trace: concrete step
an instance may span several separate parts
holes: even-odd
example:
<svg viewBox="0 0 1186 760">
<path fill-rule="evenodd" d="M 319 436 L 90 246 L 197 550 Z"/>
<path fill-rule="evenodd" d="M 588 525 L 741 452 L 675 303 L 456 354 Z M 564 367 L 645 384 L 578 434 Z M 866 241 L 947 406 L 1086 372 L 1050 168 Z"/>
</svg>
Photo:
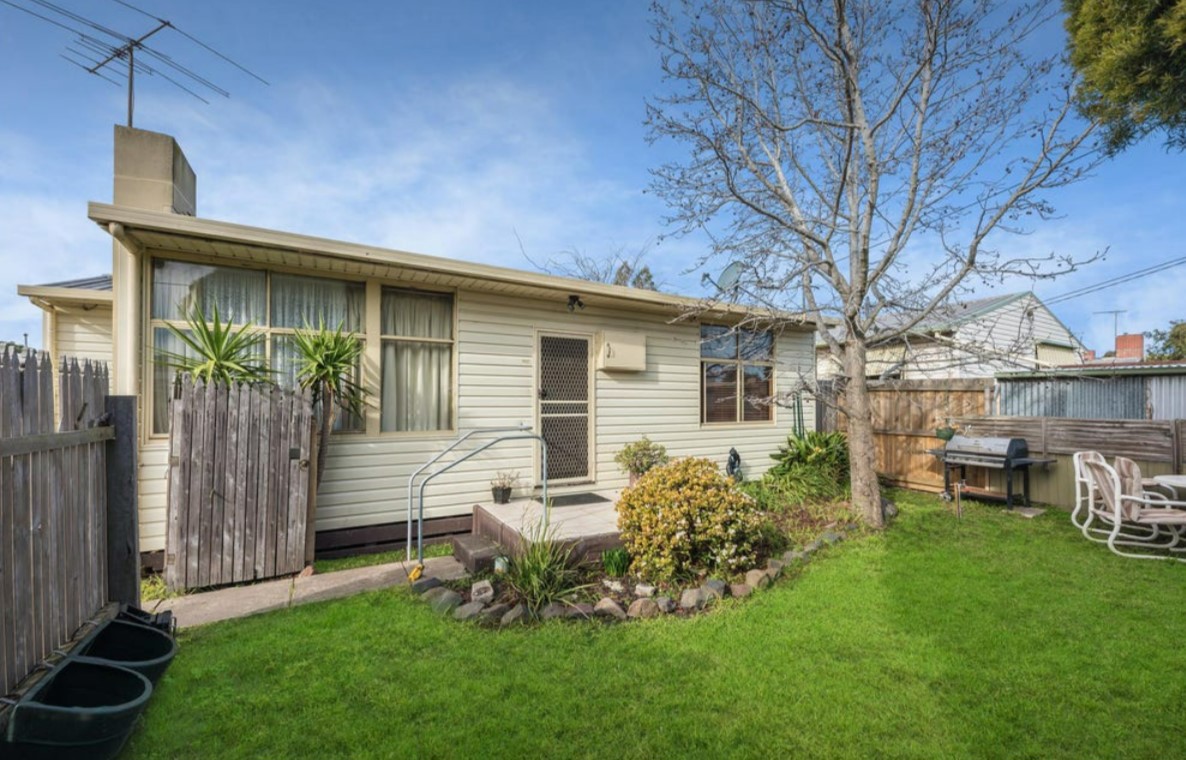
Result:
<svg viewBox="0 0 1186 760">
<path fill-rule="evenodd" d="M 471 574 L 486 571 L 492 571 L 495 557 L 501 554 L 500 548 L 491 540 L 475 533 L 472 533 L 453 537 L 453 554 Z"/>
</svg>

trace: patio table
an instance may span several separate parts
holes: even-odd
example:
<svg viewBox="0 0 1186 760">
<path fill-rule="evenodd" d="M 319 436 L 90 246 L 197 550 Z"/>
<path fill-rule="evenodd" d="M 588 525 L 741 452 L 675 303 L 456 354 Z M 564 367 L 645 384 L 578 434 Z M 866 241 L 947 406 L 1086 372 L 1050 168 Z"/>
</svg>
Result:
<svg viewBox="0 0 1186 760">
<path fill-rule="evenodd" d="M 1186 490 L 1186 475 L 1157 475 L 1152 477 L 1155 482 L 1170 489 L 1174 495 L 1174 500 L 1179 500 L 1179 489 Z"/>
</svg>

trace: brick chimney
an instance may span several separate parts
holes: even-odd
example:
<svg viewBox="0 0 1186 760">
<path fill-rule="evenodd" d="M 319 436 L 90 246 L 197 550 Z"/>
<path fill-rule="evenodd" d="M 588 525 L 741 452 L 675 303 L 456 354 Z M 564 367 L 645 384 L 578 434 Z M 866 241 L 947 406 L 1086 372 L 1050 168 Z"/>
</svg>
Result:
<svg viewBox="0 0 1186 760">
<path fill-rule="evenodd" d="M 1124 334 L 1116 336 L 1116 345 L 1115 354 L 1117 359 L 1141 361 L 1144 357 L 1144 345 L 1143 334 Z"/>
</svg>

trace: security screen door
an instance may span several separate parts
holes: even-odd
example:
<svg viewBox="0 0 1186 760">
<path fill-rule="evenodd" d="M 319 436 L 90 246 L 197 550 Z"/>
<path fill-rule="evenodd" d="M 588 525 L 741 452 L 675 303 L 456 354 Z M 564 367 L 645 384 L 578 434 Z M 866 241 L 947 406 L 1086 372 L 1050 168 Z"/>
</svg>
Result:
<svg viewBox="0 0 1186 760">
<path fill-rule="evenodd" d="M 590 473 L 590 339 L 582 337 L 539 335 L 538 413 L 541 433 L 548 446 L 548 482 L 588 481 Z"/>
</svg>

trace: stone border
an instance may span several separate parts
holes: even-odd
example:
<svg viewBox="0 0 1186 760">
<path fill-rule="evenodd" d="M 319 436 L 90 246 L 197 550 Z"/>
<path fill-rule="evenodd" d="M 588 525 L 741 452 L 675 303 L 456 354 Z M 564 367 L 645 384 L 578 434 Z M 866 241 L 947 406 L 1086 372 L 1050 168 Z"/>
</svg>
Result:
<svg viewBox="0 0 1186 760">
<path fill-rule="evenodd" d="M 534 616 L 524 604 L 494 603 L 495 591 L 491 580 L 479 580 L 471 586 L 468 600 L 459 592 L 449 588 L 437 577 L 424 577 L 411 584 L 411 589 L 439 615 L 450 615 L 458 621 L 474 622 L 493 627 L 504 627 L 556 619 L 579 619 L 612 622 L 652 618 L 679 612 L 688 615 L 703 613 L 724 597 L 744 598 L 769 587 L 781 577 L 785 568 L 807 562 L 821 549 L 845 540 L 845 533 L 830 529 L 801 549 L 786 551 L 780 559 L 769 559 L 765 568 L 754 568 L 745 573 L 745 582 L 731 584 L 719 579 L 708 579 L 698 586 L 686 588 L 678 596 L 658 595 L 656 587 L 646 583 L 633 584 L 634 598 L 626 608 L 611 596 L 604 596 L 596 603 L 551 603 Z M 606 578 L 603 582 L 609 591 L 622 595 L 628 592 L 628 583 Z"/>
</svg>

